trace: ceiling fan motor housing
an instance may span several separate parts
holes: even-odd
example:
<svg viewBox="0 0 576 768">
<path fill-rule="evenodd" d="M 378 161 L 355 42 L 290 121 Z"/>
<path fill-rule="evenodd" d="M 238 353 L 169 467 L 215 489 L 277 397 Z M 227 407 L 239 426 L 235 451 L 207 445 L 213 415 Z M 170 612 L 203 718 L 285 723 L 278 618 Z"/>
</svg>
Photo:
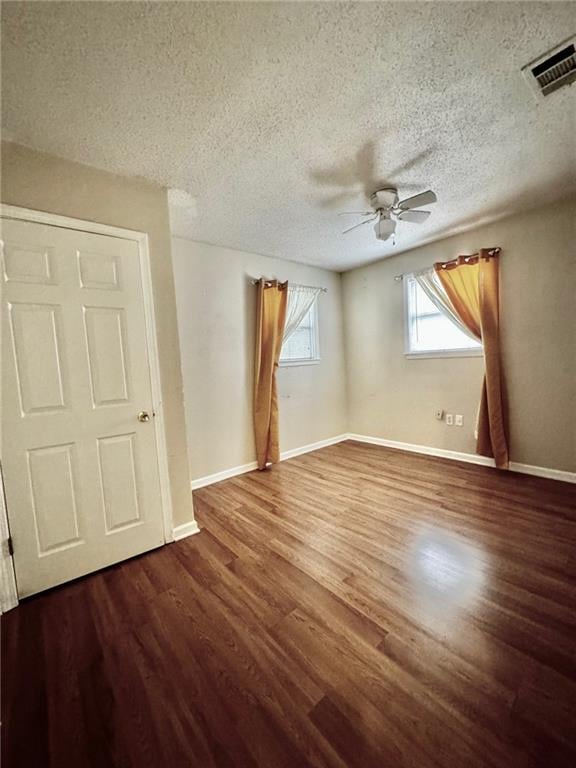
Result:
<svg viewBox="0 0 576 768">
<path fill-rule="evenodd" d="M 371 205 L 375 210 L 384 209 L 388 210 L 394 207 L 398 204 L 399 197 L 398 196 L 398 192 L 396 188 L 384 188 L 373 193 L 370 199 Z"/>
</svg>

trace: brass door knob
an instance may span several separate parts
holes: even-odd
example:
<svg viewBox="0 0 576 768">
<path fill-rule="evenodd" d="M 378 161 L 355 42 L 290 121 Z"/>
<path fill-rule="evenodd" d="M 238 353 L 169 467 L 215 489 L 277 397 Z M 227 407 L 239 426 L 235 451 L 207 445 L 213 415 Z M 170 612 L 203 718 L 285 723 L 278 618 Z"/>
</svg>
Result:
<svg viewBox="0 0 576 768">
<path fill-rule="evenodd" d="M 149 422 L 150 418 L 149 414 L 145 411 L 141 411 L 138 415 L 138 418 L 137 416 L 139 422 L 145 422 L 143 423 Z"/>
</svg>

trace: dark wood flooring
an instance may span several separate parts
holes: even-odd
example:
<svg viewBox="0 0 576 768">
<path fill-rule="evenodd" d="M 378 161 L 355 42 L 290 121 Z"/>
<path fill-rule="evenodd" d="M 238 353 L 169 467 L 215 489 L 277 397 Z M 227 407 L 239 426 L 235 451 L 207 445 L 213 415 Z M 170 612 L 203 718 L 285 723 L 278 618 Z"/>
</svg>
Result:
<svg viewBox="0 0 576 768">
<path fill-rule="evenodd" d="M 575 768 L 576 759 L 576 486 L 349 442 L 205 488 L 194 494 L 201 534 L 23 602 L 2 619 L 3 768 L 217 767 L 452 768 Z"/>
</svg>

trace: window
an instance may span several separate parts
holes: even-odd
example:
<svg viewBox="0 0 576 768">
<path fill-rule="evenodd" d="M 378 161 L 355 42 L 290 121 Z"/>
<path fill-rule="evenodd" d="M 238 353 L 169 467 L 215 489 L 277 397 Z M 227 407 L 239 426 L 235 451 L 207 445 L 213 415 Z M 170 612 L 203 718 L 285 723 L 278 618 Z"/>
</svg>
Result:
<svg viewBox="0 0 576 768">
<path fill-rule="evenodd" d="M 318 303 L 316 299 L 296 329 L 284 343 L 281 350 L 280 361 L 280 365 L 295 365 L 313 363 L 320 361 L 319 350 L 318 325 Z"/>
<path fill-rule="evenodd" d="M 442 356 L 472 356 L 482 354 L 482 347 L 481 343 L 465 334 L 449 317 L 439 310 L 422 289 L 413 276 L 405 276 L 406 346 L 406 356 Z"/>
</svg>

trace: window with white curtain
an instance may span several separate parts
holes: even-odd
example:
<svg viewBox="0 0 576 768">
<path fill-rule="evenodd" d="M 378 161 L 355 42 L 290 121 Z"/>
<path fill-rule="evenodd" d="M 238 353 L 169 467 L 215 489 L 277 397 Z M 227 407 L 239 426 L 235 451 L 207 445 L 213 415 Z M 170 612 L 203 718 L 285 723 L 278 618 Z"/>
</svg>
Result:
<svg viewBox="0 0 576 768">
<path fill-rule="evenodd" d="M 296 328 L 284 342 L 281 350 L 280 361 L 280 365 L 297 365 L 301 364 L 314 363 L 320 361 L 319 345 L 318 322 L 318 302 L 316 298 Z"/>
<path fill-rule="evenodd" d="M 480 342 L 470 337 L 456 326 L 454 322 L 433 303 L 411 274 L 404 277 L 405 287 L 406 356 L 473 356 L 482 354 L 482 346 Z"/>
</svg>

